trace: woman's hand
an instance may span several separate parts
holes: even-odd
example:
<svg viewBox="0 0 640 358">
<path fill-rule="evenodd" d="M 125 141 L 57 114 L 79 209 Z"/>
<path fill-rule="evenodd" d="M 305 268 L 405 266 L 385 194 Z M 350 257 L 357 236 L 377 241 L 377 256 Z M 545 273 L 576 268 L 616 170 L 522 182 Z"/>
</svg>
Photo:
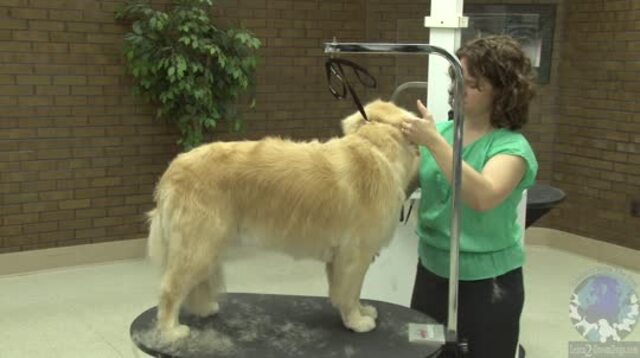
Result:
<svg viewBox="0 0 640 358">
<path fill-rule="evenodd" d="M 411 141 L 416 144 L 428 147 L 437 140 L 440 136 L 435 125 L 431 112 L 424 106 L 419 99 L 417 102 L 417 107 L 422 116 L 422 118 L 412 116 L 405 118 L 401 126 L 403 134 Z"/>
</svg>

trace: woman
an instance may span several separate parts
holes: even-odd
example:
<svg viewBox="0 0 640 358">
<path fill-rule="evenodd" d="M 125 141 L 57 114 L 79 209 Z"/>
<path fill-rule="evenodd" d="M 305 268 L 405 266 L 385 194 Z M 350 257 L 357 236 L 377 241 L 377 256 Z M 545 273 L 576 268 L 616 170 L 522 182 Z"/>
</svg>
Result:
<svg viewBox="0 0 640 358">
<path fill-rule="evenodd" d="M 524 254 L 522 239 L 523 228 L 517 222 L 517 206 L 521 200 L 523 191 L 534 184 L 538 166 L 534 153 L 524 136 L 517 131 L 526 123 L 529 104 L 533 96 L 532 71 L 530 62 L 516 41 L 506 36 L 491 36 L 471 41 L 455 52 L 462 64 L 465 87 L 464 105 L 462 189 L 461 196 L 463 205 L 460 238 L 458 336 L 468 342 L 469 357 L 496 358 L 514 358 L 517 347 L 520 317 L 524 301 L 522 269 Z M 442 323 L 446 323 L 448 308 L 448 291 L 453 153 L 453 122 L 449 121 L 436 124 L 427 108 L 419 100 L 417 106 L 423 118 L 406 118 L 403 124 L 403 133 L 411 140 L 420 146 L 421 158 L 419 181 L 422 191 L 417 232 L 419 236 L 419 262 L 411 305 Z"/>
</svg>

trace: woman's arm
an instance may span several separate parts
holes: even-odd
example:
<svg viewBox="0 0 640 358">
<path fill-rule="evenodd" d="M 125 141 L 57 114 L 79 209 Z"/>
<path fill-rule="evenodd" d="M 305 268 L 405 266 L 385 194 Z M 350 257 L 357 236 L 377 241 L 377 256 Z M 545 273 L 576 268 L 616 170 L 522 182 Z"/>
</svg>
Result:
<svg viewBox="0 0 640 358">
<path fill-rule="evenodd" d="M 463 161 L 462 166 L 462 199 L 465 204 L 477 211 L 487 211 L 497 206 L 513 191 L 524 175 L 527 166 L 524 159 L 518 156 L 500 154 L 490 158 L 480 173 Z M 452 183 L 453 149 L 440 134 L 437 130 L 431 114 L 420 102 L 418 106 L 425 118 L 406 118 L 403 127 L 403 131 L 407 137 L 415 143 L 428 148 L 450 184 Z"/>
<path fill-rule="evenodd" d="M 525 161 L 521 157 L 501 154 L 493 157 L 488 161 L 480 173 L 463 161 L 462 166 L 462 200 L 470 207 L 478 211 L 486 211 L 495 208 L 513 191 L 524 175 L 526 167 Z M 453 159 L 453 149 L 441 136 L 440 139 L 427 146 L 450 184 L 452 183 Z"/>
</svg>

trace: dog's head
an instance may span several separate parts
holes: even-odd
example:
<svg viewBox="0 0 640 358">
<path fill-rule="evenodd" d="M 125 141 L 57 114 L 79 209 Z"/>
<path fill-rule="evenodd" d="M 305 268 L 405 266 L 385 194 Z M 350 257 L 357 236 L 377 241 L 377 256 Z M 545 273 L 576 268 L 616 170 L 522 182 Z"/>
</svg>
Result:
<svg viewBox="0 0 640 358">
<path fill-rule="evenodd" d="M 386 154 L 392 161 L 400 161 L 411 178 L 416 171 L 419 161 L 419 153 L 417 145 L 408 140 L 401 131 L 401 126 L 405 118 L 410 117 L 416 117 L 414 114 L 390 102 L 386 102 L 381 100 L 376 100 L 367 104 L 364 108 L 369 121 L 365 120 L 358 111 L 342 120 L 342 127 L 344 135 L 348 135 L 355 134 L 367 138 L 368 141 Z"/>
<path fill-rule="evenodd" d="M 404 118 L 414 116 L 412 113 L 390 102 L 386 102 L 381 100 L 376 100 L 367 104 L 364 108 L 370 122 L 387 124 L 399 129 Z M 355 112 L 355 113 L 345 118 L 342 122 L 343 133 L 346 135 L 356 132 L 359 128 L 368 123 L 359 112 Z"/>
</svg>

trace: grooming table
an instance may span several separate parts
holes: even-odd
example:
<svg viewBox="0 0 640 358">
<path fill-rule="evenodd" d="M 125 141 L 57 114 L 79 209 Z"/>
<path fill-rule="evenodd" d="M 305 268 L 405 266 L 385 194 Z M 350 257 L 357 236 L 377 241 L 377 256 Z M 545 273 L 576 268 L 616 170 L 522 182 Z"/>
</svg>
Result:
<svg viewBox="0 0 640 358">
<path fill-rule="evenodd" d="M 566 195 L 563 191 L 550 185 L 538 184 L 528 189 L 527 196 L 526 219 L 525 227 L 527 228 L 537 221 L 545 215 L 558 204 L 564 200 Z"/>
<path fill-rule="evenodd" d="M 345 328 L 336 309 L 331 306 L 327 297 L 318 297 L 237 293 L 226 293 L 220 301 L 220 313 L 206 318 L 200 318 L 180 313 L 180 323 L 186 323 L 191 329 L 190 335 L 173 346 L 160 342 L 155 326 L 156 316 L 156 307 L 150 308 L 138 316 L 130 326 L 131 337 L 136 346 L 144 352 L 155 357 L 178 357 L 182 358 L 203 357 L 259 357 L 264 358 L 311 357 L 340 357 L 361 358 L 391 357 L 422 358 L 437 350 L 441 344 L 435 343 L 409 343 L 408 323 L 435 323 L 431 318 L 419 312 L 402 306 L 378 301 L 361 300 L 376 307 L 378 311 L 377 326 L 373 331 L 365 333 L 355 333 Z"/>
</svg>

